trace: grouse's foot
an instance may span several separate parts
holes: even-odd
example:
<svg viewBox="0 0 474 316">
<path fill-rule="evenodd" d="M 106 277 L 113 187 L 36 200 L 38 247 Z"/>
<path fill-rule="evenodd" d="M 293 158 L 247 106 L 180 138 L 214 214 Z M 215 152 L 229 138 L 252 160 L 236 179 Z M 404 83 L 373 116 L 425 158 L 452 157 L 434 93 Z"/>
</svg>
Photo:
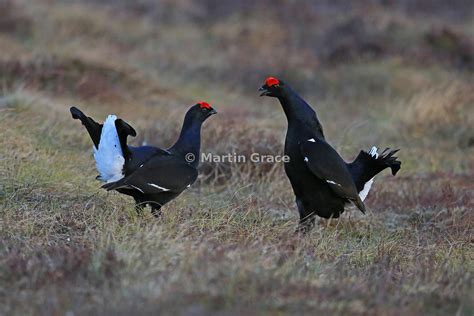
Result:
<svg viewBox="0 0 474 316">
<path fill-rule="evenodd" d="M 153 205 L 152 203 L 151 207 L 151 211 L 152 215 L 156 217 L 157 218 L 158 218 L 162 215 L 161 206 Z"/>
<path fill-rule="evenodd" d="M 298 233 L 306 234 L 307 233 L 310 231 L 311 231 L 315 224 L 315 219 L 314 215 L 311 215 L 307 217 L 300 220 L 298 227 L 296 231 Z"/>
<path fill-rule="evenodd" d="M 144 209 L 146 206 L 146 204 L 144 203 L 137 203 L 135 206 L 135 210 L 138 215 L 142 214 Z"/>
<path fill-rule="evenodd" d="M 146 207 L 147 203 L 142 201 L 142 200 L 136 197 L 134 197 L 135 203 L 135 210 L 138 215 L 139 215 L 144 211 L 142 210 Z"/>
<path fill-rule="evenodd" d="M 318 224 L 325 227 L 335 227 L 339 225 L 339 220 L 337 220 L 338 218 L 331 217 L 329 218 L 323 218 L 318 221 Z"/>
</svg>

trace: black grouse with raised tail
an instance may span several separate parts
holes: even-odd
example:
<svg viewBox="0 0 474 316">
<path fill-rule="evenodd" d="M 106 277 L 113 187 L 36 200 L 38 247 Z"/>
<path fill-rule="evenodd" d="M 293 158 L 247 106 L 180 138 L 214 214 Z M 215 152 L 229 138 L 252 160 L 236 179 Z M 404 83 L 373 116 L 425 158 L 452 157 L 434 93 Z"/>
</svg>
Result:
<svg viewBox="0 0 474 316">
<path fill-rule="evenodd" d="M 197 167 L 199 162 L 200 146 L 200 135 L 202 123 L 209 117 L 217 112 L 207 102 L 199 102 L 190 108 L 186 114 L 180 135 L 176 143 L 170 148 L 166 150 L 150 146 L 133 147 L 127 145 L 127 136 L 136 136 L 135 130 L 128 124 L 114 115 L 109 115 L 104 124 L 99 124 L 75 107 L 71 107 L 70 111 L 74 119 L 79 119 L 87 130 L 94 144 L 93 151 L 99 176 L 96 178 L 106 183 L 102 187 L 108 190 L 115 190 L 123 194 L 131 196 L 135 199 L 137 210 L 140 210 L 147 205 L 151 206 L 153 215 L 158 216 L 162 206 L 176 197 L 193 184 L 198 175 Z"/>
<path fill-rule="evenodd" d="M 325 218 L 338 218 L 343 212 L 346 204 L 352 201 L 364 214 L 366 210 L 363 201 L 366 197 L 372 184 L 374 176 L 386 168 L 390 167 L 394 176 L 400 168 L 401 164 L 394 155 L 398 150 L 385 150 L 380 154 L 376 153 L 378 148 L 374 147 L 368 152 L 361 151 L 355 160 L 351 163 L 346 163 L 336 151 L 326 142 L 323 129 L 314 110 L 288 85 L 274 77 L 268 77 L 260 90 L 262 96 L 268 96 L 278 98 L 287 117 L 288 127 L 285 142 L 285 155 L 289 156 L 289 162 L 285 163 L 285 171 L 291 183 L 296 199 L 296 203 L 299 211 L 301 228 L 306 229 L 311 227 L 314 222 L 315 215 Z"/>
</svg>

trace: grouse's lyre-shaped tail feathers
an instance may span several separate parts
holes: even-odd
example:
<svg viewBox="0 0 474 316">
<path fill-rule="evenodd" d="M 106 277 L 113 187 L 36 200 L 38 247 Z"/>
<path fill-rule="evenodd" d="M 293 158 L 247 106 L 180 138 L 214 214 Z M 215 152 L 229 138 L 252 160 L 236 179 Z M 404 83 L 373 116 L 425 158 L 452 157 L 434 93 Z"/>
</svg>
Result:
<svg viewBox="0 0 474 316">
<path fill-rule="evenodd" d="M 401 163 L 395 155 L 400 149 L 393 150 L 386 148 L 382 153 L 378 154 L 375 146 L 369 152 L 361 151 L 354 161 L 351 163 L 347 164 L 350 172 L 359 191 L 363 190 L 365 184 L 371 180 L 378 173 L 387 168 L 391 168 L 392 174 L 395 175 L 401 169 Z"/>
<path fill-rule="evenodd" d="M 126 122 L 121 119 L 116 119 L 115 122 L 115 126 L 118 136 L 121 148 L 122 148 L 123 155 L 126 161 L 130 160 L 131 156 L 131 152 L 127 144 L 127 137 L 130 136 L 135 137 L 137 134 L 134 128 L 131 126 Z"/>
<path fill-rule="evenodd" d="M 113 182 L 123 177 L 124 166 L 125 162 L 131 159 L 132 154 L 127 144 L 127 136 L 136 136 L 136 132 L 129 124 L 113 115 L 109 115 L 103 124 L 96 123 L 92 118 L 85 115 L 82 111 L 75 107 L 70 107 L 71 116 L 75 119 L 79 119 L 85 127 L 89 134 L 94 144 L 94 157 L 96 161 L 96 167 L 100 174 L 96 179 L 107 182 Z"/>
<path fill-rule="evenodd" d="M 100 141 L 102 130 L 103 125 L 96 122 L 91 118 L 86 116 L 84 113 L 74 106 L 70 108 L 70 111 L 73 119 L 79 119 L 85 127 L 89 134 L 93 142 L 96 149 L 98 149 Z"/>
</svg>

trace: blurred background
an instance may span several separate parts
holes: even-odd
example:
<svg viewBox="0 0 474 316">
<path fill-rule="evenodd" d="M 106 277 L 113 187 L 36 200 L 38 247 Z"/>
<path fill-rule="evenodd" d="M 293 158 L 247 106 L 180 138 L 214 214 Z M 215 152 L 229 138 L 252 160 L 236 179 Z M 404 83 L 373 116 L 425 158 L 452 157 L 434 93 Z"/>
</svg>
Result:
<svg viewBox="0 0 474 316">
<path fill-rule="evenodd" d="M 213 314 L 304 313 L 371 315 L 473 315 L 472 258 L 474 187 L 474 0 L 317 0 L 198 0 L 83 0 L 0 0 L 0 313 L 48 315 L 154 313 L 205 315 Z M 111 112 L 129 122 L 138 132 L 131 145 L 146 143 L 166 148 L 177 138 L 185 111 L 198 101 L 209 101 L 219 113 L 204 123 L 202 152 L 220 154 L 282 154 L 287 121 L 277 99 L 259 98 L 257 90 L 270 74 L 287 82 L 316 109 L 328 140 L 348 161 L 371 146 L 400 148 L 401 171 L 394 178 L 387 172 L 378 176 L 366 202 L 370 213 L 364 216 L 350 210 L 334 223 L 321 222 L 306 238 L 293 235 L 298 218 L 291 189 L 281 164 L 229 163 L 202 163 L 198 182 L 168 206 L 159 221 L 147 213 L 136 215 L 131 199 L 100 189 L 91 152 L 92 143 L 80 123 L 72 120 L 68 109 L 73 104 L 100 122 Z"/>
<path fill-rule="evenodd" d="M 268 75 L 277 76 L 289 83 L 316 108 L 331 141 L 352 159 L 358 150 L 373 145 L 403 147 L 404 167 L 426 170 L 462 171 L 472 166 L 463 154 L 471 153 L 474 145 L 474 92 L 473 85 L 474 61 L 474 3 L 468 0 L 398 1 L 383 0 L 341 1 L 266 0 L 258 1 L 200 1 L 180 0 L 176 1 L 42 0 L 38 1 L 2 0 L 0 4 L 0 79 L 3 95 L 18 91 L 33 91 L 54 99 L 62 99 L 65 107 L 73 103 L 101 116 L 112 111 L 129 120 L 141 132 L 137 141 L 170 145 L 180 127 L 181 117 L 187 107 L 201 99 L 213 103 L 221 114 L 209 128 L 219 129 L 219 139 L 212 133 L 203 133 L 208 140 L 207 147 L 214 151 L 236 150 L 241 146 L 262 151 L 280 151 L 286 123 L 277 101 L 257 97 L 256 90 Z M 236 143 L 242 136 L 253 144 Z"/>
</svg>

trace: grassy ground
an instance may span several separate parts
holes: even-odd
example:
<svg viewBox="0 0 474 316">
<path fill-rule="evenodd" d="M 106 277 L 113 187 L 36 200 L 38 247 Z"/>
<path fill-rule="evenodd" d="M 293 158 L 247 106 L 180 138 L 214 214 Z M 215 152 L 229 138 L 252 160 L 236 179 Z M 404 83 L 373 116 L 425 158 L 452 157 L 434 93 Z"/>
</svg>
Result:
<svg viewBox="0 0 474 316">
<path fill-rule="evenodd" d="M 124 1 L 0 1 L 0 314 L 112 314 L 149 313 L 205 315 L 210 314 L 286 314 L 323 313 L 365 315 L 471 315 L 474 311 L 473 281 L 474 165 L 474 100 L 472 3 L 457 0 L 447 7 L 435 0 L 425 9 L 404 1 L 392 8 L 364 1 L 348 8 L 329 2 L 235 2 L 145 1 L 134 4 Z M 112 111 L 127 120 L 139 133 L 133 144 L 148 143 L 166 147 L 176 139 L 185 110 L 197 100 L 208 100 L 220 113 L 204 124 L 203 152 L 248 154 L 254 152 L 280 155 L 287 121 L 275 99 L 258 98 L 256 90 L 267 75 L 276 75 L 288 80 L 317 110 L 329 140 L 348 159 L 373 145 L 401 148 L 402 171 L 394 178 L 387 172 L 378 176 L 367 200 L 367 216 L 350 209 L 339 220 L 323 221 L 307 236 L 295 235 L 297 215 L 293 194 L 280 164 L 203 164 L 197 184 L 165 207 L 160 220 L 147 213 L 136 215 L 131 199 L 99 189 L 91 153 L 91 143 L 79 122 L 72 120 L 67 110 L 72 103 L 99 120 Z"/>
</svg>

